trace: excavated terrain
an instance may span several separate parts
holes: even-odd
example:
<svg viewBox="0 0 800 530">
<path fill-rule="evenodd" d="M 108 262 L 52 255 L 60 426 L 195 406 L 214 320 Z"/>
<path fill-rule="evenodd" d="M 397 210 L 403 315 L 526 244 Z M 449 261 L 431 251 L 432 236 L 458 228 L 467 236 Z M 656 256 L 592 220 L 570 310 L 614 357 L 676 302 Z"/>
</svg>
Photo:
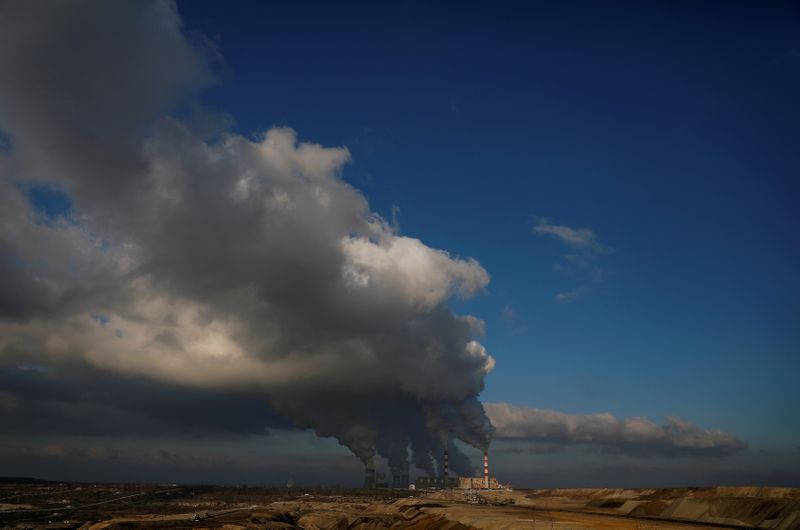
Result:
<svg viewBox="0 0 800 530">
<path fill-rule="evenodd" d="M 639 519 L 680 521 L 734 528 L 759 528 L 781 530 L 800 528 L 800 488 L 729 487 L 707 488 L 671 488 L 628 490 L 622 489 L 589 489 L 539 490 L 527 492 L 527 503 L 540 508 L 598 513 L 616 514 Z"/>
<path fill-rule="evenodd" d="M 782 530 L 800 529 L 800 489 L 774 488 L 700 488 L 629 490 L 615 489 L 504 490 L 466 493 L 458 490 L 440 491 L 268 488 L 165 485 L 29 483 L 0 485 L 0 528 L 128 529 L 133 528 L 320 529 L 521 529 L 595 529 L 652 530 L 715 528 L 758 528 Z"/>
</svg>

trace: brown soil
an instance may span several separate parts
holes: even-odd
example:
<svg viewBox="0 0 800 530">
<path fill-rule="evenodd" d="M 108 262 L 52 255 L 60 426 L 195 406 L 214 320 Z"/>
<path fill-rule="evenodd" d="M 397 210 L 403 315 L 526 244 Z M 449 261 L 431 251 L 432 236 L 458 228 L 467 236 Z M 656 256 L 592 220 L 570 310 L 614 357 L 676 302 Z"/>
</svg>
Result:
<svg viewBox="0 0 800 530">
<path fill-rule="evenodd" d="M 584 529 L 655 530 L 714 528 L 766 528 L 784 530 L 800 528 L 800 495 L 798 490 L 769 488 L 729 488 L 638 490 L 607 489 L 500 491 L 483 492 L 477 497 L 468 498 L 462 491 L 414 492 L 395 490 L 315 490 L 127 485 L 50 485 L 0 489 L 0 497 L 15 502 L 0 507 L 0 528 L 68 528 L 88 530 L 145 528 L 308 529 L 412 529 L 416 530 L 519 529 L 579 530 Z"/>
</svg>

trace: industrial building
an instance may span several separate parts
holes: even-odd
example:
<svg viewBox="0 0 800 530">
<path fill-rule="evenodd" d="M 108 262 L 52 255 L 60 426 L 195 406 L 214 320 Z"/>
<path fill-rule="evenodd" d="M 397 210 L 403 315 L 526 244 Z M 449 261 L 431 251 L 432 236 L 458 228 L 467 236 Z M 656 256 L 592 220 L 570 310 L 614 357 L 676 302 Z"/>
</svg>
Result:
<svg viewBox="0 0 800 530">
<path fill-rule="evenodd" d="M 484 451 L 484 471 L 483 476 L 477 477 L 449 477 L 449 461 L 447 449 L 445 450 L 443 461 L 443 477 L 419 477 L 416 482 L 416 488 L 421 489 L 501 489 L 505 488 L 498 482 L 496 478 L 489 476 L 489 470 L 488 451 Z"/>
<path fill-rule="evenodd" d="M 420 489 L 502 489 L 503 487 L 495 478 L 489 476 L 489 467 L 488 450 L 484 451 L 483 477 L 449 477 L 449 454 L 445 445 L 442 462 L 442 477 L 418 477 L 413 487 Z M 389 488 L 389 481 L 384 473 L 376 473 L 374 461 L 369 459 L 365 464 L 364 488 Z M 407 489 L 410 485 L 410 479 L 407 466 L 396 474 L 392 474 L 391 487 L 397 489 Z"/>
<path fill-rule="evenodd" d="M 488 486 L 486 486 L 487 483 L 485 477 L 460 477 L 458 480 L 458 489 L 503 489 L 504 487 L 499 483 L 495 477 L 490 477 L 488 480 Z"/>
<path fill-rule="evenodd" d="M 485 486 L 486 482 L 484 477 L 448 477 L 445 481 L 444 477 L 418 477 L 415 484 L 416 489 L 503 489 L 504 487 L 499 483 L 495 477 L 490 477 L 488 481 L 488 488 Z"/>
<path fill-rule="evenodd" d="M 417 489 L 453 489 L 459 487 L 460 479 L 457 477 L 418 477 L 415 484 Z"/>
</svg>

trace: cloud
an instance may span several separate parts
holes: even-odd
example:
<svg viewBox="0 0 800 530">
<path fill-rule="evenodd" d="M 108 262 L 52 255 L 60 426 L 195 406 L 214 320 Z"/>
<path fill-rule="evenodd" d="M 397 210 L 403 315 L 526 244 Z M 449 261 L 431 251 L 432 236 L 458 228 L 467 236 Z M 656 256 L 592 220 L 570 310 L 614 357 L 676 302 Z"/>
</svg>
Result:
<svg viewBox="0 0 800 530">
<path fill-rule="evenodd" d="M 180 466 L 205 467 L 230 464 L 230 460 L 224 457 L 201 457 L 185 454 L 181 454 L 158 448 L 125 448 L 101 446 L 80 446 L 73 441 L 66 443 L 33 443 L 26 446 L 11 445 L 0 441 L 0 457 L 23 459 L 28 458 L 43 459 L 47 462 L 62 461 L 79 462 L 90 466 L 94 462 L 111 463 L 115 466 L 120 465 Z"/>
<path fill-rule="evenodd" d="M 142 437 L 166 436 L 191 437 L 215 435 L 263 435 L 273 428 L 290 428 L 292 422 L 268 409 L 263 397 L 246 392 L 236 392 L 229 389 L 214 389 L 179 386 L 146 378 L 106 371 L 86 364 L 73 361 L 52 364 L 45 370 L 29 370 L 13 365 L 0 368 L 0 404 L 5 396 L 11 407 L 0 407 L 0 417 L 6 434 L 26 437 L 72 435 L 103 437 L 137 436 Z"/>
<path fill-rule="evenodd" d="M 77 480 L 87 482 L 156 482 L 207 483 L 211 480 L 218 484 L 248 484 L 283 486 L 291 477 L 296 483 L 311 486 L 328 484 L 356 486 L 361 484 L 359 473 L 360 464 L 332 441 L 321 440 L 308 433 L 296 431 L 277 431 L 269 437 L 259 436 L 248 439 L 195 439 L 190 442 L 166 438 L 113 440 L 82 437 L 65 437 L 45 441 L 0 435 L 0 467 L 11 476 L 33 476 L 55 480 Z"/>
<path fill-rule="evenodd" d="M 301 140 L 292 128 L 271 128 L 253 139 L 169 115 L 169 110 L 187 102 L 212 81 L 202 51 L 185 39 L 174 2 L 114 2 L 4 3 L 0 17 L 0 67 L 9 81 L 0 85 L 0 127 L 11 141 L 0 157 L 0 374 L 4 381 L 0 423 L 19 433 L 78 429 L 111 435 L 133 429 L 151 433 L 172 424 L 188 433 L 262 433 L 267 426 L 287 424 L 338 440 L 367 464 L 377 454 L 387 457 L 394 472 L 405 466 L 409 444 L 415 464 L 431 473 L 446 433 L 480 448 L 487 445 L 493 429 L 478 398 L 495 361 L 478 341 L 484 324 L 474 316 L 454 314 L 447 305 L 450 298 L 475 296 L 489 283 L 489 275 L 476 259 L 457 257 L 403 234 L 371 210 L 366 197 L 339 177 L 351 158 L 347 147 L 327 147 Z M 70 199 L 70 215 L 41 224 L 24 190 L 33 185 L 53 186 Z M 32 375 L 19 368 L 29 364 L 42 368 Z"/>
<path fill-rule="evenodd" d="M 595 446 L 610 452 L 630 454 L 636 456 L 677 456 L 698 455 L 719 456 L 733 454 L 746 448 L 746 444 L 734 435 L 713 429 L 703 429 L 692 423 L 675 417 L 666 417 L 666 425 L 658 425 L 646 418 L 640 417 L 618 419 L 608 413 L 592 414 L 570 414 L 549 410 L 516 406 L 505 403 L 487 403 L 485 407 L 496 430 L 495 435 L 496 439 L 534 442 L 546 444 Z"/>
<path fill-rule="evenodd" d="M 580 297 L 584 290 L 579 288 L 572 291 L 561 293 L 556 294 L 555 301 L 561 304 L 567 304 L 572 302 L 576 300 Z"/>
<path fill-rule="evenodd" d="M 576 229 L 561 225 L 555 225 L 545 220 L 541 220 L 532 229 L 535 234 L 551 236 L 568 246 L 585 252 L 602 253 L 606 252 L 610 249 L 598 241 L 596 235 L 592 230 L 587 228 L 581 229 Z"/>
<path fill-rule="evenodd" d="M 570 252 L 562 257 L 562 260 L 554 265 L 554 269 L 584 283 L 592 283 L 596 284 L 605 281 L 607 274 L 597 263 L 600 257 L 613 253 L 613 249 L 601 243 L 594 232 L 590 228 L 577 229 L 562 225 L 556 225 L 542 217 L 532 229 L 534 234 L 547 236 L 556 239 L 569 248 Z M 587 291 L 587 286 L 581 286 L 569 291 L 556 294 L 554 299 L 558 303 L 567 303 L 574 302 Z"/>
<path fill-rule="evenodd" d="M 517 318 L 517 313 L 511 305 L 506 305 L 503 309 L 501 313 L 501 318 L 508 322 L 514 322 Z"/>
<path fill-rule="evenodd" d="M 538 455 L 549 455 L 557 453 L 562 450 L 563 446 L 551 443 L 547 444 L 530 443 L 523 446 L 516 444 L 503 446 L 499 448 L 494 448 L 492 451 L 493 454 L 506 454 L 519 455 L 523 454 Z"/>
<path fill-rule="evenodd" d="M 0 69 L 3 73 L 2 130 L 8 134 L 19 170 L 30 179 L 46 179 L 54 183 L 68 182 L 70 194 L 84 204 L 94 199 L 95 215 L 101 206 L 112 208 L 136 196 L 134 192 L 147 162 L 142 155 L 141 140 L 164 110 L 197 93 L 212 82 L 203 51 L 184 37 L 175 2 L 155 1 L 108 3 L 96 1 L 81 2 L 32 2 L 12 1 L 3 3 L 0 19 Z M 80 179 L 70 177 L 80 173 Z"/>
</svg>

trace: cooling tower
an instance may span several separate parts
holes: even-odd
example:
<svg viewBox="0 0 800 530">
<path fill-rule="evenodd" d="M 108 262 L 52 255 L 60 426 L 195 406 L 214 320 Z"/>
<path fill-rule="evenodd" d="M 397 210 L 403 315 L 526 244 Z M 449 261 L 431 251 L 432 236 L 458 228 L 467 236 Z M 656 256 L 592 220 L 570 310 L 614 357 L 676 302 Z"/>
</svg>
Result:
<svg viewBox="0 0 800 530">
<path fill-rule="evenodd" d="M 365 468 L 364 487 L 371 489 L 375 487 L 375 468 L 373 462 L 367 463 Z"/>
</svg>

